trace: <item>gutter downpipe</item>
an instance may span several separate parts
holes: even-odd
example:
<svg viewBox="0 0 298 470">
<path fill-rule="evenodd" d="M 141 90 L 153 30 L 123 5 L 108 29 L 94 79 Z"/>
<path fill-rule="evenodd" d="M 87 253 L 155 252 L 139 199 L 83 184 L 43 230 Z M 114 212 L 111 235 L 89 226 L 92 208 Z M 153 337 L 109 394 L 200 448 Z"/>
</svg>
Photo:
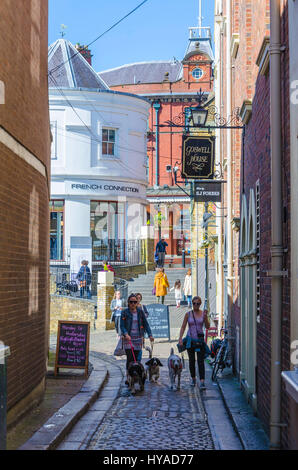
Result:
<svg viewBox="0 0 298 470">
<path fill-rule="evenodd" d="M 155 110 L 156 133 L 156 149 L 155 147 L 156 162 L 155 175 L 156 173 L 155 179 L 155 183 L 158 187 L 159 185 L 159 126 L 159 112 L 161 105 L 159 102 L 155 102 L 153 105 L 153 106 Z"/>
<path fill-rule="evenodd" d="M 233 238 L 232 225 L 233 209 L 232 164 L 232 130 L 227 128 L 227 245 L 227 297 L 228 315 L 227 322 L 227 326 L 229 330 L 229 337 L 231 333 L 232 319 L 233 295 Z M 227 116 L 232 116 L 232 92 L 231 87 L 232 83 L 231 50 L 231 11 L 232 13 L 231 4 L 231 0 L 227 0 L 227 25 L 226 59 L 227 67 L 226 71 L 227 73 Z"/>
<path fill-rule="evenodd" d="M 272 225 L 271 268 L 272 270 L 271 291 L 271 400 L 270 433 L 270 445 L 271 449 L 279 449 L 281 437 L 281 328 L 282 306 L 282 290 L 283 250 L 283 235 L 282 230 L 283 226 L 282 211 L 282 148 L 281 125 L 281 45 L 280 18 L 280 0 L 270 0 L 270 93 L 271 159 L 271 209 Z"/>
</svg>

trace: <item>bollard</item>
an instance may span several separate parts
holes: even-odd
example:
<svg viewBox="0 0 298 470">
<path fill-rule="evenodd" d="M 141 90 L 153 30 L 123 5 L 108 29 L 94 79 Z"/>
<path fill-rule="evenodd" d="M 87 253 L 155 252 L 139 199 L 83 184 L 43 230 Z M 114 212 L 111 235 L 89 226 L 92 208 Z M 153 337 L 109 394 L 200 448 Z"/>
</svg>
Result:
<svg viewBox="0 0 298 470">
<path fill-rule="evenodd" d="M 6 419 L 7 397 L 7 358 L 10 354 L 10 348 L 7 346 L 0 342 L 0 450 L 6 450 Z"/>
<path fill-rule="evenodd" d="M 185 268 L 185 249 L 182 249 L 182 267 Z"/>
</svg>

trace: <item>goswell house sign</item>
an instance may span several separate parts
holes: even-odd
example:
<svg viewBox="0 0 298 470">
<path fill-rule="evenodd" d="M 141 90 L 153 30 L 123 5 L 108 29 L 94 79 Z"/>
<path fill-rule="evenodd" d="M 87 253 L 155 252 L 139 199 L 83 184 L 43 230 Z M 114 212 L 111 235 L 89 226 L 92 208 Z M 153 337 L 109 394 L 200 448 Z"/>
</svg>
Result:
<svg viewBox="0 0 298 470">
<path fill-rule="evenodd" d="M 197 137 L 183 136 L 182 147 L 182 177 L 192 179 L 213 179 L 214 173 L 214 161 L 215 137 Z"/>
</svg>

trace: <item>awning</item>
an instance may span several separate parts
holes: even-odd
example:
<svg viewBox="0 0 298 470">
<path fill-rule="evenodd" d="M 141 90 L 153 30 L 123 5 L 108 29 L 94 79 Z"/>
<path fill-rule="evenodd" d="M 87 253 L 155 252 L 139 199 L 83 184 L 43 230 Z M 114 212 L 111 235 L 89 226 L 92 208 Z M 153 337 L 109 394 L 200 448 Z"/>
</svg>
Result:
<svg viewBox="0 0 298 470">
<path fill-rule="evenodd" d="M 163 203 L 188 203 L 190 202 L 190 198 L 184 197 L 167 197 L 161 196 L 163 197 L 156 197 L 148 198 L 147 196 L 147 201 L 152 204 Z"/>
</svg>

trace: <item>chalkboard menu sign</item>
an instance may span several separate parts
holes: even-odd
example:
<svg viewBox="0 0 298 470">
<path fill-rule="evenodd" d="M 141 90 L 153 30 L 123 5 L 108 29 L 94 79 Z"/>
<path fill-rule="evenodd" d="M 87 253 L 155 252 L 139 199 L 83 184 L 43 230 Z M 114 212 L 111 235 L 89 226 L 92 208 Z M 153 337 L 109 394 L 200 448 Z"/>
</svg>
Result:
<svg viewBox="0 0 298 470">
<path fill-rule="evenodd" d="M 170 341 L 170 329 L 169 314 L 169 310 L 168 306 L 161 304 L 149 304 L 151 305 L 146 305 L 149 315 L 147 319 L 151 329 L 154 338 L 168 338 Z"/>
<path fill-rule="evenodd" d="M 74 368 L 85 369 L 85 375 L 89 374 L 88 373 L 89 349 L 90 322 L 59 321 L 58 326 L 55 368 L 55 376 L 60 368 Z"/>
</svg>

